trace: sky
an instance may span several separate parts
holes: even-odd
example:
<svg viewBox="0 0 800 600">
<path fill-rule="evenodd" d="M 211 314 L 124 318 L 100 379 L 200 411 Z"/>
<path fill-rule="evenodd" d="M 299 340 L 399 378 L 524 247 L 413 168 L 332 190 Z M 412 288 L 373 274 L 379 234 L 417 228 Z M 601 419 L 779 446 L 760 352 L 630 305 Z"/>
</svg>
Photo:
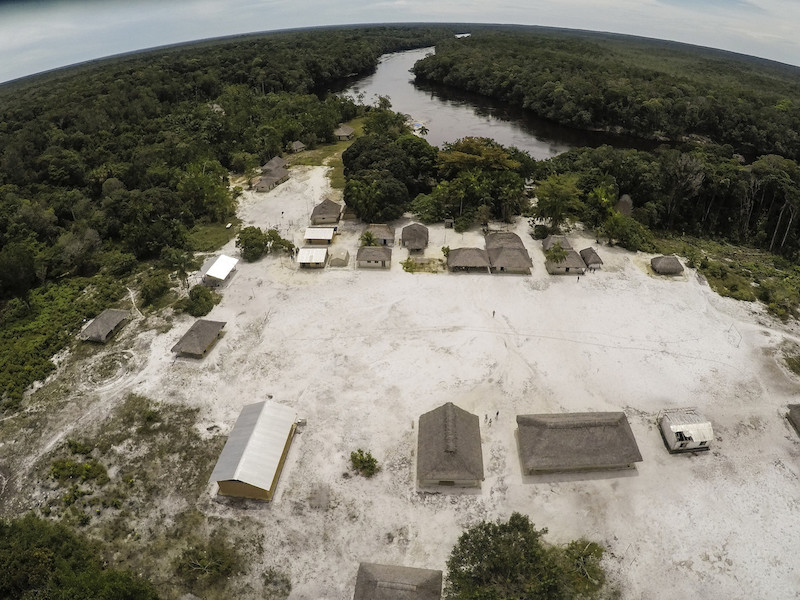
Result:
<svg viewBox="0 0 800 600">
<path fill-rule="evenodd" d="M 315 0 L 0 0 L 0 82 L 92 59 L 163 45 L 236 34 L 321 25 L 363 24 L 387 22 L 457 22 L 525 24 L 624 33 L 713 47 L 757 56 L 800 66 L 800 0 L 489 0 L 351 0 L 345 1 Z"/>
</svg>

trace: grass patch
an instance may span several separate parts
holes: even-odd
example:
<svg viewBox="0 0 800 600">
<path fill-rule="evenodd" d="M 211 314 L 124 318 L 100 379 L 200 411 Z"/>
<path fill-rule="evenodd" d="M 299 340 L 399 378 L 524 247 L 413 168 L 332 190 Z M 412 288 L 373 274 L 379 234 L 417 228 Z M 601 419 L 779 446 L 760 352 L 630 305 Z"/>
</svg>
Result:
<svg viewBox="0 0 800 600">
<path fill-rule="evenodd" d="M 242 221 L 234 216 L 225 223 L 197 224 L 188 232 L 188 243 L 191 250 L 197 252 L 212 252 L 222 247 L 235 237 Z M 231 228 L 226 227 L 227 223 L 232 223 Z"/>
<path fill-rule="evenodd" d="M 333 189 L 344 189 L 345 181 L 341 156 L 344 151 L 351 145 L 353 140 L 339 141 L 332 144 L 321 145 L 314 149 L 305 151 L 295 156 L 290 157 L 290 164 L 294 165 L 315 166 L 327 166 L 332 167 L 328 174 Z M 363 131 L 364 118 L 358 118 L 346 123 L 355 129 L 354 139 L 362 135 Z"/>
</svg>

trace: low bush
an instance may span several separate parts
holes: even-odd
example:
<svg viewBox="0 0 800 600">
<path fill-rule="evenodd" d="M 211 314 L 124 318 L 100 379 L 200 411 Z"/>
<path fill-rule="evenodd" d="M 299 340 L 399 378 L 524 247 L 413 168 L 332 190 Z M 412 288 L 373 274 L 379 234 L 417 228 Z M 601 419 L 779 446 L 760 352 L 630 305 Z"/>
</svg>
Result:
<svg viewBox="0 0 800 600">
<path fill-rule="evenodd" d="M 359 474 L 369 479 L 381 470 L 377 460 L 372 456 L 370 452 L 364 452 L 360 447 L 357 451 L 351 452 L 350 459 L 352 468 Z"/>
</svg>

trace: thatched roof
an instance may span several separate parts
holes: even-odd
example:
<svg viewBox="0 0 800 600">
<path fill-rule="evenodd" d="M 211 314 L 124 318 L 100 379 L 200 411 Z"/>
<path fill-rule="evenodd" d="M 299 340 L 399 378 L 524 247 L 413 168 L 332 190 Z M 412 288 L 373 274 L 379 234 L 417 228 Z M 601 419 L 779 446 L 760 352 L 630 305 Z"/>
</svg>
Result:
<svg viewBox="0 0 800 600">
<path fill-rule="evenodd" d="M 624 468 L 642 460 L 639 450 L 627 419 L 623 412 L 596 412 L 592 413 L 537 414 L 517 416 L 520 456 L 526 473 L 617 468 Z"/>
<path fill-rule="evenodd" d="M 172 349 L 172 351 L 182 355 L 197 356 L 202 356 L 213 343 L 227 322 L 223 322 L 199 319 L 190 328 Z"/>
<path fill-rule="evenodd" d="M 376 239 L 381 240 L 394 240 L 394 231 L 389 225 L 385 224 L 369 224 L 365 231 L 366 232 L 370 232 L 374 235 Z"/>
<path fill-rule="evenodd" d="M 289 171 L 282 167 L 277 168 L 272 170 L 261 176 L 255 186 L 255 191 L 267 191 L 289 178 Z"/>
<path fill-rule="evenodd" d="M 560 244 L 561 248 L 567 250 L 572 249 L 571 245 L 569 241 L 566 237 L 562 236 L 556 236 L 550 235 L 543 240 L 542 243 L 543 250 L 548 250 L 557 243 Z"/>
<path fill-rule="evenodd" d="M 499 248 L 508 247 L 526 249 L 521 239 L 516 233 L 510 232 L 490 232 L 485 235 L 485 245 L 487 250 L 494 248 Z"/>
<path fill-rule="evenodd" d="M 79 337 L 84 340 L 105 343 L 111 334 L 130 314 L 128 311 L 115 309 L 106 309 L 91 322 L 81 333 Z"/>
<path fill-rule="evenodd" d="M 442 571 L 399 566 L 383 565 L 372 563 L 360 563 L 358 572 L 353 600 L 441 600 L 442 584 Z"/>
<path fill-rule="evenodd" d="M 281 156 L 275 156 L 262 166 L 262 172 L 267 173 L 265 172 L 273 171 L 280 168 L 285 168 L 289 162 Z"/>
<path fill-rule="evenodd" d="M 789 421 L 794 427 L 799 436 L 800 434 L 800 404 L 791 404 L 786 408 L 788 408 L 787 417 Z"/>
<path fill-rule="evenodd" d="M 559 272 L 568 268 L 572 271 L 581 272 L 585 270 L 586 266 L 581 257 L 575 250 L 570 249 L 567 250 L 565 259 L 557 263 L 549 260 L 546 261 L 546 268 L 549 273 Z"/>
<path fill-rule="evenodd" d="M 354 128 L 348 125 L 342 124 L 333 131 L 334 135 L 338 137 L 348 137 L 354 135 Z"/>
<path fill-rule="evenodd" d="M 483 480 L 484 476 L 479 419 L 477 415 L 472 414 L 449 402 L 420 416 L 419 420 L 417 476 L 420 481 L 460 481 Z"/>
<path fill-rule="evenodd" d="M 626 216 L 631 216 L 633 208 L 633 203 L 630 194 L 623 194 L 619 199 L 615 207 L 618 212 Z"/>
<path fill-rule="evenodd" d="M 299 141 L 293 141 L 290 146 L 292 151 L 295 152 L 299 152 L 305 149 L 306 145 L 302 142 L 298 140 Z"/>
<path fill-rule="evenodd" d="M 358 248 L 356 259 L 358 262 L 365 261 L 391 261 L 392 249 L 386 246 L 363 246 Z"/>
<path fill-rule="evenodd" d="M 403 228 L 401 234 L 402 244 L 410 250 L 422 250 L 427 246 L 429 238 L 429 231 L 427 227 L 418 223 L 413 223 Z"/>
<path fill-rule="evenodd" d="M 532 264 L 530 257 L 524 248 L 510 247 L 496 247 L 487 249 L 487 252 L 491 266 L 496 269 L 523 270 L 529 269 Z"/>
<path fill-rule="evenodd" d="M 597 265 L 601 265 L 604 263 L 593 247 L 589 247 L 584 249 L 579 252 L 581 258 L 588 267 Z"/>
<path fill-rule="evenodd" d="M 447 264 L 449 269 L 458 268 L 488 268 L 490 265 L 486 251 L 479 248 L 454 248 L 449 251 L 447 259 Z"/>
<path fill-rule="evenodd" d="M 677 257 L 673 256 L 660 256 L 651 259 L 651 267 L 656 273 L 664 275 L 676 275 L 682 273 L 684 269 Z"/>
<path fill-rule="evenodd" d="M 342 205 L 339 204 L 327 198 L 325 198 L 322 202 L 315 206 L 311 214 L 312 223 L 317 218 L 325 218 L 334 217 L 338 219 L 341 213 Z"/>
</svg>

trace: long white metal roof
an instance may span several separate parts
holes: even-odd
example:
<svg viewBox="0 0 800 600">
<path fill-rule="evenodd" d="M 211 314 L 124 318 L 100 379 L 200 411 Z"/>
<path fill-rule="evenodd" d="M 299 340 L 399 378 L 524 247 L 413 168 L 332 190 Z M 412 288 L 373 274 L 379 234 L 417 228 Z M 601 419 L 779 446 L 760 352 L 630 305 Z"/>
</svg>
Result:
<svg viewBox="0 0 800 600">
<path fill-rule="evenodd" d="M 305 229 L 304 240 L 332 240 L 335 232 L 334 227 L 310 227 Z"/>
<path fill-rule="evenodd" d="M 234 480 L 243 482 L 265 490 L 270 489 L 281 459 L 285 445 L 296 419 L 296 414 L 294 409 L 269 401 L 265 401 L 244 406 L 228 438 L 210 478 L 214 482 Z"/>
<path fill-rule="evenodd" d="M 298 252 L 297 260 L 299 264 L 316 263 L 325 263 L 327 256 L 327 247 L 323 247 L 321 248 L 301 248 Z"/>
<path fill-rule="evenodd" d="M 206 276 L 221 280 L 225 280 L 238 263 L 238 259 L 224 255 L 220 255 L 211 266 L 206 273 Z"/>
</svg>

